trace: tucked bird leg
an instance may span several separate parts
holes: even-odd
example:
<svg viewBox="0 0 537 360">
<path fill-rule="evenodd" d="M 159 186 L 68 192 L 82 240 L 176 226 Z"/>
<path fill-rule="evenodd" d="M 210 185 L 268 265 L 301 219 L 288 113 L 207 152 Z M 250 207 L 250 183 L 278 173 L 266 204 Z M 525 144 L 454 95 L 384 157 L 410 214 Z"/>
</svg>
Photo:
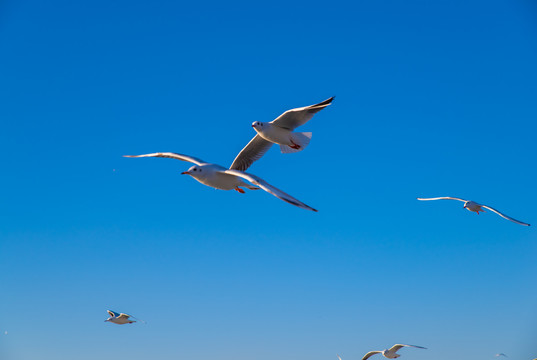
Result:
<svg viewBox="0 0 537 360">
<path fill-rule="evenodd" d="M 301 146 L 297 144 L 296 144 L 291 140 L 290 140 L 292 144 L 293 145 L 289 145 L 290 148 L 296 149 L 300 149 Z"/>
<path fill-rule="evenodd" d="M 237 187 L 234 189 L 240 193 L 244 193 L 246 192 L 242 189 L 238 187 Z"/>
</svg>

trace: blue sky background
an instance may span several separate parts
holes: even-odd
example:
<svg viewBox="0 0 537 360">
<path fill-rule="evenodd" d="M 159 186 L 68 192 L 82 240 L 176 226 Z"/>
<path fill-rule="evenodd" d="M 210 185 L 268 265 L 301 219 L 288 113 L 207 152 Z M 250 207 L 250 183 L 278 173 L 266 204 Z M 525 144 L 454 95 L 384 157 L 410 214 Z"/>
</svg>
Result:
<svg viewBox="0 0 537 360">
<path fill-rule="evenodd" d="M 489 204 L 522 221 L 536 224 L 537 6 L 533 1 L 286 1 L 256 2 L 24 1 L 0 2 L 0 160 L 0 358 L 8 360 L 180 359 L 257 360 L 291 359 L 324 360 L 358 360 L 367 352 L 400 342 L 427 346 L 428 350 L 402 349 L 405 360 L 491 359 L 500 351 L 518 360 L 534 358 L 537 335 L 537 238 L 533 227 L 518 226 L 491 213 L 476 216 L 456 202 L 417 202 L 415 197 L 458 196 Z M 312 144 L 302 153 L 283 155 L 275 147 L 248 170 L 319 210 L 318 214 L 298 209 L 262 192 L 216 191 L 179 174 L 191 165 L 170 159 L 125 159 L 121 155 L 173 150 L 227 166 L 253 135 L 252 121 L 270 121 L 287 109 L 315 103 L 334 95 L 337 100 L 300 130 L 313 132 Z M 121 326 L 105 323 L 107 309 L 130 313 L 148 323 Z"/>
</svg>

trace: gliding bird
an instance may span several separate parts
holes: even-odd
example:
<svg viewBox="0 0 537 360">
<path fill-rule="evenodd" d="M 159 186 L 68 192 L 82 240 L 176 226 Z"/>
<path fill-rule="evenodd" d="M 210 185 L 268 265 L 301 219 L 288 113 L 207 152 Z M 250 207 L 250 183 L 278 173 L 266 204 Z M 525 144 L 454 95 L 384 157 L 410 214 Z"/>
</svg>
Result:
<svg viewBox="0 0 537 360">
<path fill-rule="evenodd" d="M 218 189 L 227 190 L 235 190 L 241 193 L 245 193 L 241 186 L 251 190 L 262 189 L 280 199 L 286 202 L 301 208 L 317 212 L 317 210 L 305 204 L 286 193 L 276 188 L 257 176 L 237 170 L 232 166 L 230 170 L 219 165 L 207 163 L 198 158 L 169 152 L 163 153 L 154 153 L 142 155 L 126 155 L 125 157 L 135 158 L 142 157 L 155 157 L 172 158 L 196 164 L 186 171 L 181 173 L 189 175 L 202 184 Z M 253 184 L 253 186 L 243 181 L 243 179 Z"/>
<path fill-rule="evenodd" d="M 130 324 L 136 322 L 136 321 L 128 319 L 131 318 L 129 317 L 135 318 L 130 315 L 122 313 L 118 313 L 110 310 L 106 310 L 110 316 L 105 322 L 111 322 L 120 325 L 129 323 Z"/>
<path fill-rule="evenodd" d="M 315 114 L 329 105 L 333 101 L 334 97 L 330 98 L 317 104 L 288 110 L 271 122 L 265 122 L 255 121 L 252 125 L 257 134 L 241 151 L 232 163 L 231 168 L 244 171 L 254 162 L 260 159 L 274 143 L 279 144 L 282 153 L 289 153 L 301 151 L 310 143 L 312 132 L 293 132 L 293 130 L 309 121 Z"/>
<path fill-rule="evenodd" d="M 455 200 L 460 201 L 465 203 L 463 207 L 470 211 L 475 212 L 479 215 L 479 212 L 485 212 L 484 208 L 496 213 L 502 217 L 515 223 L 526 226 L 530 226 L 531 225 L 517 220 L 506 215 L 491 207 L 485 205 L 479 204 L 473 201 L 452 197 L 438 197 L 434 198 L 416 198 L 421 201 L 438 200 Z"/>
<path fill-rule="evenodd" d="M 388 349 L 386 349 L 382 351 L 371 351 L 366 354 L 361 360 L 365 360 L 374 355 L 378 353 L 382 354 L 385 357 L 390 359 L 394 359 L 399 357 L 402 356 L 396 353 L 396 352 L 403 347 L 412 347 L 417 348 L 426 349 L 425 347 L 417 346 L 413 345 L 397 344 Z"/>
</svg>

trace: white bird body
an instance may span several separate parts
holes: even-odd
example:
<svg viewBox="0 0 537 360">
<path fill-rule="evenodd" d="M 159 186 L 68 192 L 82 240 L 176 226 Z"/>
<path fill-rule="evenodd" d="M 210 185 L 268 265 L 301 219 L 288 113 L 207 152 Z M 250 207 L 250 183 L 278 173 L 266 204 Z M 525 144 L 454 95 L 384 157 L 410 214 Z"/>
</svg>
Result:
<svg viewBox="0 0 537 360">
<path fill-rule="evenodd" d="M 283 128 L 269 122 L 255 122 L 251 125 L 257 133 L 264 139 L 270 142 L 275 143 L 281 145 L 292 146 L 296 144 L 292 140 L 293 131 L 289 129 Z"/>
<path fill-rule="evenodd" d="M 262 179 L 254 175 L 241 171 L 237 170 L 233 167 L 227 169 L 219 165 L 207 163 L 197 158 L 186 155 L 168 152 L 163 153 L 155 153 L 140 155 L 127 155 L 124 157 L 156 157 L 171 158 L 189 162 L 196 164 L 181 174 L 189 175 L 199 182 L 207 186 L 223 190 L 235 190 L 241 193 L 246 192 L 240 187 L 245 187 L 251 190 L 263 189 L 265 191 L 286 202 L 301 208 L 317 212 L 317 210 L 305 204 L 288 194 L 271 185 Z M 244 180 L 249 182 L 248 184 Z"/>
<path fill-rule="evenodd" d="M 230 190 L 235 189 L 241 186 L 244 187 L 250 187 L 252 186 L 246 183 L 240 178 L 236 176 L 225 173 L 227 169 L 219 165 L 213 164 L 205 164 L 191 167 L 187 172 L 183 172 L 183 174 L 187 174 L 191 176 L 199 182 L 207 186 L 222 190 Z"/>
<path fill-rule="evenodd" d="M 467 209 L 469 211 L 479 214 L 479 212 L 485 212 L 485 210 L 483 210 L 481 205 L 473 201 L 466 201 L 463 207 Z"/>
<path fill-rule="evenodd" d="M 403 347 L 412 347 L 416 348 L 427 349 L 425 348 L 420 346 L 412 345 L 398 344 L 393 345 L 390 349 L 386 349 L 382 351 L 371 351 L 366 354 L 361 360 L 365 360 L 372 356 L 376 354 L 381 354 L 385 357 L 389 359 L 393 359 L 397 358 L 401 356 L 400 354 L 397 354 L 397 351 Z"/>
<path fill-rule="evenodd" d="M 136 322 L 136 321 L 128 319 L 132 316 L 123 313 L 119 313 L 109 310 L 107 310 L 110 316 L 105 322 L 110 322 L 116 324 L 121 325 L 129 323 L 130 324 Z"/>
<path fill-rule="evenodd" d="M 416 198 L 421 201 L 440 200 L 455 200 L 460 201 L 465 203 L 463 207 L 470 211 L 478 214 L 481 212 L 485 212 L 484 208 L 493 212 L 506 219 L 518 224 L 526 226 L 530 226 L 530 224 L 522 222 L 506 215 L 495 209 L 489 206 L 485 205 L 472 201 L 454 197 L 438 197 L 434 198 Z"/>
</svg>

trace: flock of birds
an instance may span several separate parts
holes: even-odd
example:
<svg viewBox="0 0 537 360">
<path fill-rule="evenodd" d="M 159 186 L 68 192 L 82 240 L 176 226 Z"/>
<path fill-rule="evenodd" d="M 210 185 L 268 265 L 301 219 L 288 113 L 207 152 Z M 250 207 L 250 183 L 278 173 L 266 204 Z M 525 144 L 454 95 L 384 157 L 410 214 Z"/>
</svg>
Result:
<svg viewBox="0 0 537 360">
<path fill-rule="evenodd" d="M 227 190 L 235 190 L 241 193 L 245 193 L 244 188 L 251 190 L 263 190 L 286 202 L 298 207 L 316 212 L 317 210 L 309 206 L 258 177 L 245 172 L 253 163 L 261 158 L 270 148 L 274 144 L 278 144 L 282 153 L 292 153 L 304 150 L 310 142 L 312 136 L 312 132 L 294 132 L 296 128 L 308 122 L 316 113 L 330 105 L 334 97 L 313 105 L 288 110 L 271 122 L 264 122 L 256 121 L 251 125 L 257 133 L 252 139 L 240 152 L 234 160 L 229 168 L 207 162 L 192 156 L 168 152 L 162 152 L 138 155 L 124 155 L 130 158 L 152 157 L 171 158 L 195 164 L 182 174 L 189 175 L 202 184 L 218 189 Z M 464 202 L 464 208 L 478 214 L 486 209 L 491 211 L 508 220 L 521 225 L 530 226 L 530 224 L 514 219 L 491 207 L 472 201 L 454 197 L 437 197 L 433 198 L 416 198 L 421 201 L 440 200 L 455 200 Z M 404 344 L 395 344 L 390 349 L 370 351 L 363 356 L 362 360 L 367 359 L 376 354 L 382 354 L 385 358 L 394 359 L 400 356 L 397 351 L 404 347 L 427 349 L 420 346 Z M 135 323 L 135 318 L 130 315 L 107 310 L 110 316 L 106 321 L 119 325 Z M 507 356 L 500 352 L 496 357 Z M 338 354 L 338 359 L 342 360 Z"/>
<path fill-rule="evenodd" d="M 330 105 L 335 97 L 331 98 L 313 105 L 288 110 L 271 122 L 264 122 L 256 121 L 251 125 L 257 133 L 252 139 L 240 152 L 234 160 L 229 169 L 219 165 L 206 162 L 193 156 L 169 152 L 162 152 L 139 155 L 124 155 L 129 158 L 152 157 L 171 158 L 196 164 L 181 174 L 189 175 L 202 184 L 221 190 L 235 190 L 241 193 L 245 193 L 244 188 L 251 190 L 262 189 L 282 200 L 301 208 L 317 212 L 318 211 L 256 176 L 245 172 L 253 163 L 261 158 L 270 148 L 274 144 L 278 144 L 282 153 L 291 153 L 304 150 L 310 142 L 312 136 L 312 132 L 294 132 L 296 128 L 308 122 L 316 113 Z M 453 197 L 437 197 L 433 198 L 416 198 L 423 201 L 434 200 L 456 200 L 464 202 L 464 208 L 475 213 L 485 212 L 484 208 L 494 212 L 504 218 L 518 224 L 526 226 L 531 225 L 510 217 L 489 206 L 480 204 L 476 202 Z"/>
</svg>

